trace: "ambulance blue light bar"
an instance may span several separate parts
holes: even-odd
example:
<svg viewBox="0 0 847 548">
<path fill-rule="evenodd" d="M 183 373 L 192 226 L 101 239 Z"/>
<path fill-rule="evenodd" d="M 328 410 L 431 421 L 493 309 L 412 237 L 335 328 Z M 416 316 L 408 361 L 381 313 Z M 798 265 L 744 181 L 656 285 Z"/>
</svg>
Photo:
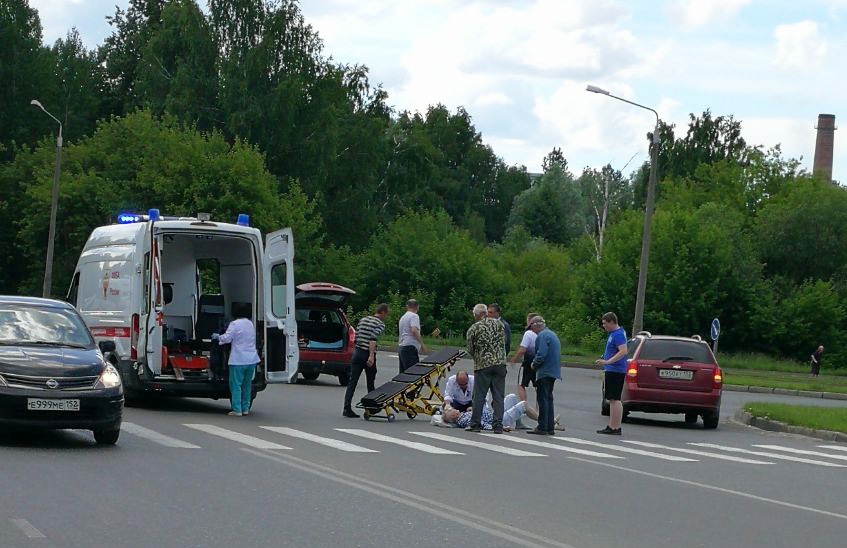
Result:
<svg viewBox="0 0 847 548">
<path fill-rule="evenodd" d="M 250 226 L 249 221 L 249 215 L 243 213 L 239 213 L 237 219 L 237 225 L 242 226 L 246 226 L 244 227 Z"/>
<path fill-rule="evenodd" d="M 147 214 L 123 213 L 118 214 L 117 219 L 117 224 L 127 224 L 151 221 L 159 221 L 163 219 L 160 214 L 159 209 L 149 209 Z"/>
</svg>

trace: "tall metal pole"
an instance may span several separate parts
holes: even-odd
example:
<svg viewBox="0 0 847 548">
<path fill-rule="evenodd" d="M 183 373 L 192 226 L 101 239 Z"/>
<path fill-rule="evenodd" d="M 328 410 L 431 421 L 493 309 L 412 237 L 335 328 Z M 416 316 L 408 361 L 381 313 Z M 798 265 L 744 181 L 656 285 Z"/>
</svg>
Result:
<svg viewBox="0 0 847 548">
<path fill-rule="evenodd" d="M 633 323 L 633 333 L 637 333 L 643 330 L 643 317 L 651 241 L 652 229 L 652 220 L 655 204 L 655 195 L 659 142 L 659 121 L 658 114 L 651 144 L 651 162 L 648 183 L 641 251 L 635 309 L 635 315 Z"/>
<path fill-rule="evenodd" d="M 61 164 L 61 155 L 63 142 L 62 135 L 62 123 L 45 109 L 38 100 L 32 99 L 31 104 L 39 108 L 59 124 L 59 131 L 56 143 L 56 159 L 54 171 L 51 201 L 51 206 L 49 226 L 48 241 L 42 292 L 42 297 L 47 298 L 51 297 L 53 260 L 54 254 L 54 245 L 59 192 L 59 184 Z"/>
<path fill-rule="evenodd" d="M 640 260 L 635 309 L 635 315 L 633 323 L 633 334 L 637 333 L 643 330 L 643 316 L 651 240 L 652 218 L 655 205 L 655 193 L 657 174 L 658 152 L 660 142 L 659 137 L 660 121 L 658 113 L 653 109 L 626 99 L 613 95 L 606 90 L 589 84 L 586 89 L 590 92 L 605 95 L 649 111 L 653 112 L 656 118 L 656 123 L 651 142 L 651 162 L 648 183 L 643 233 L 642 238 L 642 247 Z"/>
</svg>

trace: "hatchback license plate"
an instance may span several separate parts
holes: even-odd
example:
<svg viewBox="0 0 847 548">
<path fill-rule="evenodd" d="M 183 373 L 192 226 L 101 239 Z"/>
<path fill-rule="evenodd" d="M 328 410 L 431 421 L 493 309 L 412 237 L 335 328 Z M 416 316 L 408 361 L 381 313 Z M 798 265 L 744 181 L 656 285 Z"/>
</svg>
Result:
<svg viewBox="0 0 847 548">
<path fill-rule="evenodd" d="M 659 369 L 658 374 L 659 378 L 670 379 L 692 380 L 694 371 L 688 370 L 664 369 Z"/>
<path fill-rule="evenodd" d="M 31 411 L 63 411 L 76 412 L 80 411 L 80 399 L 55 399 L 33 398 L 28 398 L 27 403 L 27 409 Z"/>
</svg>

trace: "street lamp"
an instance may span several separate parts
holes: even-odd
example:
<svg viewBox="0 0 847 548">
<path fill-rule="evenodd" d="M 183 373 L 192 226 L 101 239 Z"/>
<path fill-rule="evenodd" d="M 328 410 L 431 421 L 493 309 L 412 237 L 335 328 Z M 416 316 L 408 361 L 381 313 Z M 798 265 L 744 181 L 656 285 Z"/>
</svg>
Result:
<svg viewBox="0 0 847 548">
<path fill-rule="evenodd" d="M 62 138 L 62 124 L 58 119 L 45 109 L 41 103 L 37 100 L 33 99 L 30 104 L 39 108 L 51 118 L 59 124 L 59 131 L 56 143 L 56 160 L 53 179 L 51 207 L 47 251 L 42 293 L 43 298 L 49 298 L 51 293 L 54 246 L 58 200 L 59 181 L 61 164 Z"/>
<path fill-rule="evenodd" d="M 593 85 L 588 85 L 586 90 L 590 92 L 604 95 L 653 112 L 656 117 L 656 122 L 651 145 L 651 159 L 648 183 L 641 253 L 635 310 L 635 316 L 633 324 L 633 334 L 640 332 L 643 327 L 643 315 L 651 239 L 652 217 L 654 211 L 659 141 L 659 117 L 657 112 L 653 109 L 617 96 L 613 95 L 608 91 Z"/>
</svg>

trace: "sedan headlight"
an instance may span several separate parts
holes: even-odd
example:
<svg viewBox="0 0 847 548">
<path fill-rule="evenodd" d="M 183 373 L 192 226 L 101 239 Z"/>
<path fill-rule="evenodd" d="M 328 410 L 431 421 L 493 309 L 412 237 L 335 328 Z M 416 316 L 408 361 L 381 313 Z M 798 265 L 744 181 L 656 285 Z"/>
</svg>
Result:
<svg viewBox="0 0 847 548">
<path fill-rule="evenodd" d="M 94 386 L 94 388 L 115 388 L 121 386 L 121 382 L 120 375 L 114 366 L 110 364 L 107 364 Z"/>
</svg>

